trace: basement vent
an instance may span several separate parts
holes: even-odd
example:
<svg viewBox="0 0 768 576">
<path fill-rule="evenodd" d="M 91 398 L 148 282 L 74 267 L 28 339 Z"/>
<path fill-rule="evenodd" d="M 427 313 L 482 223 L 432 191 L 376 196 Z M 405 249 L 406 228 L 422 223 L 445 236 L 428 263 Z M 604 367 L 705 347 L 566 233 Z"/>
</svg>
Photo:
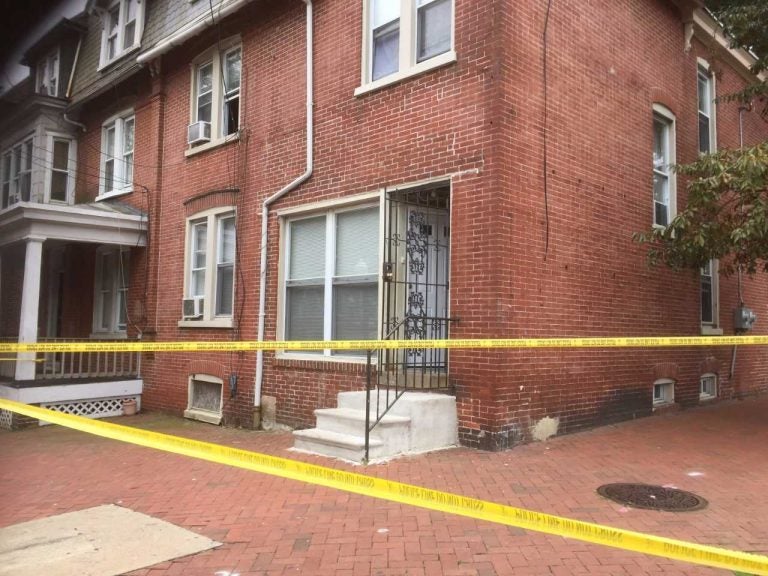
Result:
<svg viewBox="0 0 768 576">
<path fill-rule="evenodd" d="M 188 397 L 188 407 L 184 414 L 185 417 L 213 424 L 220 424 L 222 417 L 223 391 L 223 381 L 216 377 L 208 375 L 197 374 L 190 377 Z"/>
</svg>

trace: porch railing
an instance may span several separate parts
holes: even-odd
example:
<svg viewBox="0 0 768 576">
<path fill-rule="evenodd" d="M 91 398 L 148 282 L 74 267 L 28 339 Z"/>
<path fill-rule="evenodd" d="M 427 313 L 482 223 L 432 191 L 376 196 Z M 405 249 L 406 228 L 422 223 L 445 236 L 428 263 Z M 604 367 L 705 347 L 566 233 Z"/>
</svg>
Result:
<svg viewBox="0 0 768 576">
<path fill-rule="evenodd" d="M 449 389 L 448 374 L 448 349 L 418 348 L 418 339 L 447 339 L 449 323 L 459 321 L 457 318 L 416 316 L 408 315 L 395 324 L 383 338 L 385 340 L 414 340 L 414 349 L 378 350 L 376 367 L 372 364 L 375 351 L 367 350 L 366 379 L 366 410 L 365 461 L 369 460 L 370 433 L 406 391 L 420 391 Z"/>
<path fill-rule="evenodd" d="M 141 374 L 141 352 L 121 351 L 103 352 L 55 352 L 38 354 L 38 359 L 43 356 L 36 373 L 36 378 L 45 379 L 70 379 L 104 377 L 104 378 L 123 377 L 138 378 Z M 47 343 L 80 342 L 88 342 L 93 340 L 81 339 L 43 338 L 38 341 Z"/>
<path fill-rule="evenodd" d="M 128 351 L 108 352 L 37 352 L 34 359 L 36 365 L 35 380 L 62 380 L 96 378 L 139 378 L 141 374 L 141 353 Z M 2 375 L 7 378 L 13 378 L 15 367 L 15 354 L 6 354 L 2 360 Z M 59 338 L 39 338 L 38 343 L 59 343 L 94 342 L 89 339 Z M 17 341 L 17 338 L 3 338 L 2 341 Z"/>
</svg>

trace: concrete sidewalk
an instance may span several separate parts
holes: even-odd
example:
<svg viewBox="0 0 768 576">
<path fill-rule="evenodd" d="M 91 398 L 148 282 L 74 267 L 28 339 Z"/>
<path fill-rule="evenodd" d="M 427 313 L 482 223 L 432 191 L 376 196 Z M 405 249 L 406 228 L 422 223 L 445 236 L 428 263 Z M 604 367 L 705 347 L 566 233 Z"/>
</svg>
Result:
<svg viewBox="0 0 768 576">
<path fill-rule="evenodd" d="M 0 434 L 0 526 L 110 503 L 155 516 L 224 543 L 223 547 L 130 573 L 134 575 L 230 576 L 299 574 L 336 575 L 561 575 L 580 574 L 631 575 L 701 575 L 727 572 L 602 547 L 371 499 L 120 443 L 53 426 Z M 220 428 L 152 413 L 116 419 L 118 423 L 299 459 L 573 518 L 733 549 L 768 554 L 768 495 L 768 398 L 726 403 L 620 424 L 493 454 L 459 448 L 362 468 L 286 451 L 292 443 L 290 434 L 252 432 Z M 628 509 L 597 496 L 595 488 L 610 481 L 667 484 L 695 492 L 710 501 L 703 511 L 675 513 Z"/>
</svg>

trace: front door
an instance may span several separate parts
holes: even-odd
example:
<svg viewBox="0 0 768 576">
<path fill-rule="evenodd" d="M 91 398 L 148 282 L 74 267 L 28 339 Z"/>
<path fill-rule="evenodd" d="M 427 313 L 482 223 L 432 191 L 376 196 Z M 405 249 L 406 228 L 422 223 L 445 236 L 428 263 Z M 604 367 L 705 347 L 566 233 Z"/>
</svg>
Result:
<svg viewBox="0 0 768 576">
<path fill-rule="evenodd" d="M 383 337 L 390 339 L 411 340 L 448 338 L 450 238 L 449 215 L 449 188 L 445 184 L 435 187 L 387 193 L 384 268 Z M 398 363 L 402 368 L 446 371 L 447 367 L 447 351 L 415 348 L 388 355 L 385 363 Z"/>
</svg>

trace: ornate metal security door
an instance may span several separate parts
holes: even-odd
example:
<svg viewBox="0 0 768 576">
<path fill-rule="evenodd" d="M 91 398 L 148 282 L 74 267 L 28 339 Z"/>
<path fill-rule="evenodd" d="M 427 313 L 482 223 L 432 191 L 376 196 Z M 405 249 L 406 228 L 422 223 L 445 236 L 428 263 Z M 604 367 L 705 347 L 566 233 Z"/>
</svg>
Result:
<svg viewBox="0 0 768 576">
<path fill-rule="evenodd" d="M 449 189 L 445 184 L 437 187 L 391 192 L 387 194 L 385 224 L 384 283 L 382 316 L 384 338 L 414 340 L 447 338 L 449 317 L 449 266 L 450 262 Z M 397 373 L 407 381 L 408 374 L 446 372 L 448 363 L 447 350 L 413 349 L 385 352 L 381 366 L 384 372 Z M 414 382 L 420 379 L 421 385 L 416 384 L 411 387 L 440 387 L 436 383 L 445 383 L 445 378 L 429 379 L 414 377 Z"/>
</svg>

